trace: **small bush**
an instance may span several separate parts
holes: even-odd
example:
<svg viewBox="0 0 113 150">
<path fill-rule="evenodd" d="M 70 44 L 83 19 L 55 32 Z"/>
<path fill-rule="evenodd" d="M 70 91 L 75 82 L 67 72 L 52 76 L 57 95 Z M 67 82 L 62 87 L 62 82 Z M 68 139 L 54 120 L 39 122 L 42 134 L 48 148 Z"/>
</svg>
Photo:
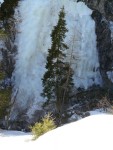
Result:
<svg viewBox="0 0 113 150">
<path fill-rule="evenodd" d="M 10 101 L 11 97 L 11 89 L 9 88 L 10 89 L 6 89 L 0 90 L 0 118 L 3 118 L 6 114 L 7 116 L 7 109 L 9 106 Z"/>
<path fill-rule="evenodd" d="M 6 38 L 7 36 L 6 32 L 2 29 L 0 29 L 0 39 Z"/>
<path fill-rule="evenodd" d="M 5 73 L 0 71 L 0 80 L 3 80 L 5 77 Z"/>
<path fill-rule="evenodd" d="M 40 136 L 47 132 L 56 128 L 56 126 L 54 120 L 51 115 L 50 113 L 46 115 L 45 114 L 44 118 L 42 118 L 41 122 L 39 122 L 35 123 L 35 125 L 31 127 L 30 128 L 34 137 L 33 139 L 35 140 L 36 139 Z"/>
</svg>

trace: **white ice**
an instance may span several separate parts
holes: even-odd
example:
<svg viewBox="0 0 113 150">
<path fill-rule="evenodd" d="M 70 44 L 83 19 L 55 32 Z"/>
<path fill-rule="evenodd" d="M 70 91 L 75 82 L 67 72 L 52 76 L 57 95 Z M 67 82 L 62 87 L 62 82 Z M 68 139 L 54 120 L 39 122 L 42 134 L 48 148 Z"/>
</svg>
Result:
<svg viewBox="0 0 113 150">
<path fill-rule="evenodd" d="M 95 23 L 91 17 L 92 12 L 85 4 L 81 2 L 77 3 L 76 1 L 72 0 L 43 0 L 45 1 L 39 0 L 24 0 L 19 2 L 19 9 L 21 17 L 20 24 L 18 25 L 18 29 L 19 35 L 18 33 L 17 39 L 18 53 L 16 57 L 16 62 L 14 74 L 14 88 L 17 92 L 17 100 L 14 107 L 13 113 L 13 117 L 15 117 L 19 110 L 28 109 L 27 115 L 30 117 L 36 109 L 41 109 L 41 106 L 44 100 L 40 95 L 42 91 L 42 83 L 41 79 L 45 71 L 45 66 L 48 49 L 51 45 L 51 40 L 50 35 L 53 28 L 57 23 L 58 19 L 58 15 L 61 7 L 65 7 L 67 27 L 69 31 L 65 40 L 69 47 L 68 56 L 68 60 L 69 62 L 71 52 L 73 48 L 73 54 L 74 56 L 72 62 L 72 66 L 74 70 L 74 82 L 76 87 L 81 87 L 86 89 L 93 84 L 101 84 L 101 79 L 100 74 L 98 68 L 99 68 L 98 55 L 96 47 Z"/>
<path fill-rule="evenodd" d="M 3 3 L 4 0 L 0 0 L 0 3 Z"/>
</svg>

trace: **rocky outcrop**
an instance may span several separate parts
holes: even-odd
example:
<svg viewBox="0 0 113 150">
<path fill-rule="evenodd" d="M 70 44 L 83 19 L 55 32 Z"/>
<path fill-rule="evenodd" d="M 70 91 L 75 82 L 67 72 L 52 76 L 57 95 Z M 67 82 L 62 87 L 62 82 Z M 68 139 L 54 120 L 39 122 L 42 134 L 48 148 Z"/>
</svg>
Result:
<svg viewBox="0 0 113 150">
<path fill-rule="evenodd" d="M 87 4 L 87 6 L 93 10 L 92 17 L 95 21 L 96 25 L 96 29 L 97 41 L 97 46 L 99 57 L 100 67 L 100 71 L 103 81 L 103 85 L 104 87 L 109 89 L 113 89 L 113 85 L 111 81 L 109 80 L 107 75 L 107 71 L 111 71 L 112 70 L 113 62 L 113 40 L 112 42 L 111 38 L 110 21 L 113 21 L 113 0 L 81 0 Z"/>
<path fill-rule="evenodd" d="M 113 0 L 80 0 L 78 1 L 82 1 L 86 3 L 88 7 L 92 9 L 92 10 L 96 10 L 100 12 L 102 15 L 103 16 L 108 20 L 112 20 L 113 22 Z"/>
<path fill-rule="evenodd" d="M 105 13 L 107 19 L 113 21 L 113 0 L 106 0 L 104 5 Z"/>
<path fill-rule="evenodd" d="M 99 56 L 100 68 L 101 75 L 103 80 L 104 87 L 111 88 L 112 86 L 112 84 L 110 80 L 108 79 L 107 72 L 108 71 L 112 69 L 113 57 L 113 52 L 112 48 L 113 44 L 111 40 L 111 31 L 109 27 L 109 21 L 105 19 L 99 11 L 95 10 L 94 12 L 93 10 L 92 17 L 95 21 L 96 25 L 97 43 L 97 47 Z"/>
</svg>

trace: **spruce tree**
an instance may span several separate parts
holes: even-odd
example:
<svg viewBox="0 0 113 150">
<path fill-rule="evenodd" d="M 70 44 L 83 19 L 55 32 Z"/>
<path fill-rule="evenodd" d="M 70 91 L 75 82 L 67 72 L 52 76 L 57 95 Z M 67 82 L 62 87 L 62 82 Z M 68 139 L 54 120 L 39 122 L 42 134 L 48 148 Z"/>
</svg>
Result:
<svg viewBox="0 0 113 150">
<path fill-rule="evenodd" d="M 68 48 L 69 47 L 65 44 L 64 40 L 66 36 L 66 32 L 68 32 L 66 25 L 64 8 L 63 6 L 59 14 L 59 19 L 57 24 L 54 28 L 51 34 L 52 43 L 51 47 L 48 51 L 47 61 L 46 66 L 47 71 L 45 73 L 42 80 L 43 84 L 43 91 L 42 96 L 47 98 L 47 102 L 54 100 L 56 101 L 57 109 L 58 107 L 60 108 L 62 104 L 68 100 L 69 98 L 69 94 L 72 89 L 73 85 L 73 81 L 72 77 L 73 73 L 69 63 L 66 62 L 66 51 Z"/>
</svg>

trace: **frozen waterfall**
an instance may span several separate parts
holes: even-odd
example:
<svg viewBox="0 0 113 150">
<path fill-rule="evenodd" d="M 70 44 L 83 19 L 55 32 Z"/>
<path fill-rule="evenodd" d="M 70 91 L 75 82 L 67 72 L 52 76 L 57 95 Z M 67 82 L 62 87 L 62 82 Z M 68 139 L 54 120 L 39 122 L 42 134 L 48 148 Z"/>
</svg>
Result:
<svg viewBox="0 0 113 150">
<path fill-rule="evenodd" d="M 16 102 L 13 109 L 15 109 L 15 116 L 16 114 L 16 110 L 28 109 L 27 114 L 30 116 L 36 109 L 40 109 L 42 104 L 44 101 L 40 94 L 42 91 L 42 83 L 41 79 L 45 71 L 45 65 L 48 49 L 51 45 L 51 40 L 50 35 L 53 28 L 57 23 L 58 19 L 58 15 L 61 7 L 63 6 L 65 7 L 67 26 L 69 32 L 67 33 L 66 42 L 69 47 L 69 54 L 73 50 L 73 54 L 74 56 L 72 61 L 73 65 L 73 68 L 75 72 L 74 77 L 75 87 L 81 87 L 86 89 L 93 84 L 100 84 L 101 79 L 99 71 L 98 53 L 97 52 L 96 45 L 95 22 L 92 20 L 91 15 L 92 11 L 82 2 L 78 2 L 78 3 L 73 0 L 31 0 L 23 0 L 19 2 L 19 10 L 21 17 L 21 21 L 18 26 L 17 44 L 18 48 L 18 53 L 16 57 L 16 62 L 14 74 L 14 87 L 17 91 L 17 97 Z"/>
</svg>

